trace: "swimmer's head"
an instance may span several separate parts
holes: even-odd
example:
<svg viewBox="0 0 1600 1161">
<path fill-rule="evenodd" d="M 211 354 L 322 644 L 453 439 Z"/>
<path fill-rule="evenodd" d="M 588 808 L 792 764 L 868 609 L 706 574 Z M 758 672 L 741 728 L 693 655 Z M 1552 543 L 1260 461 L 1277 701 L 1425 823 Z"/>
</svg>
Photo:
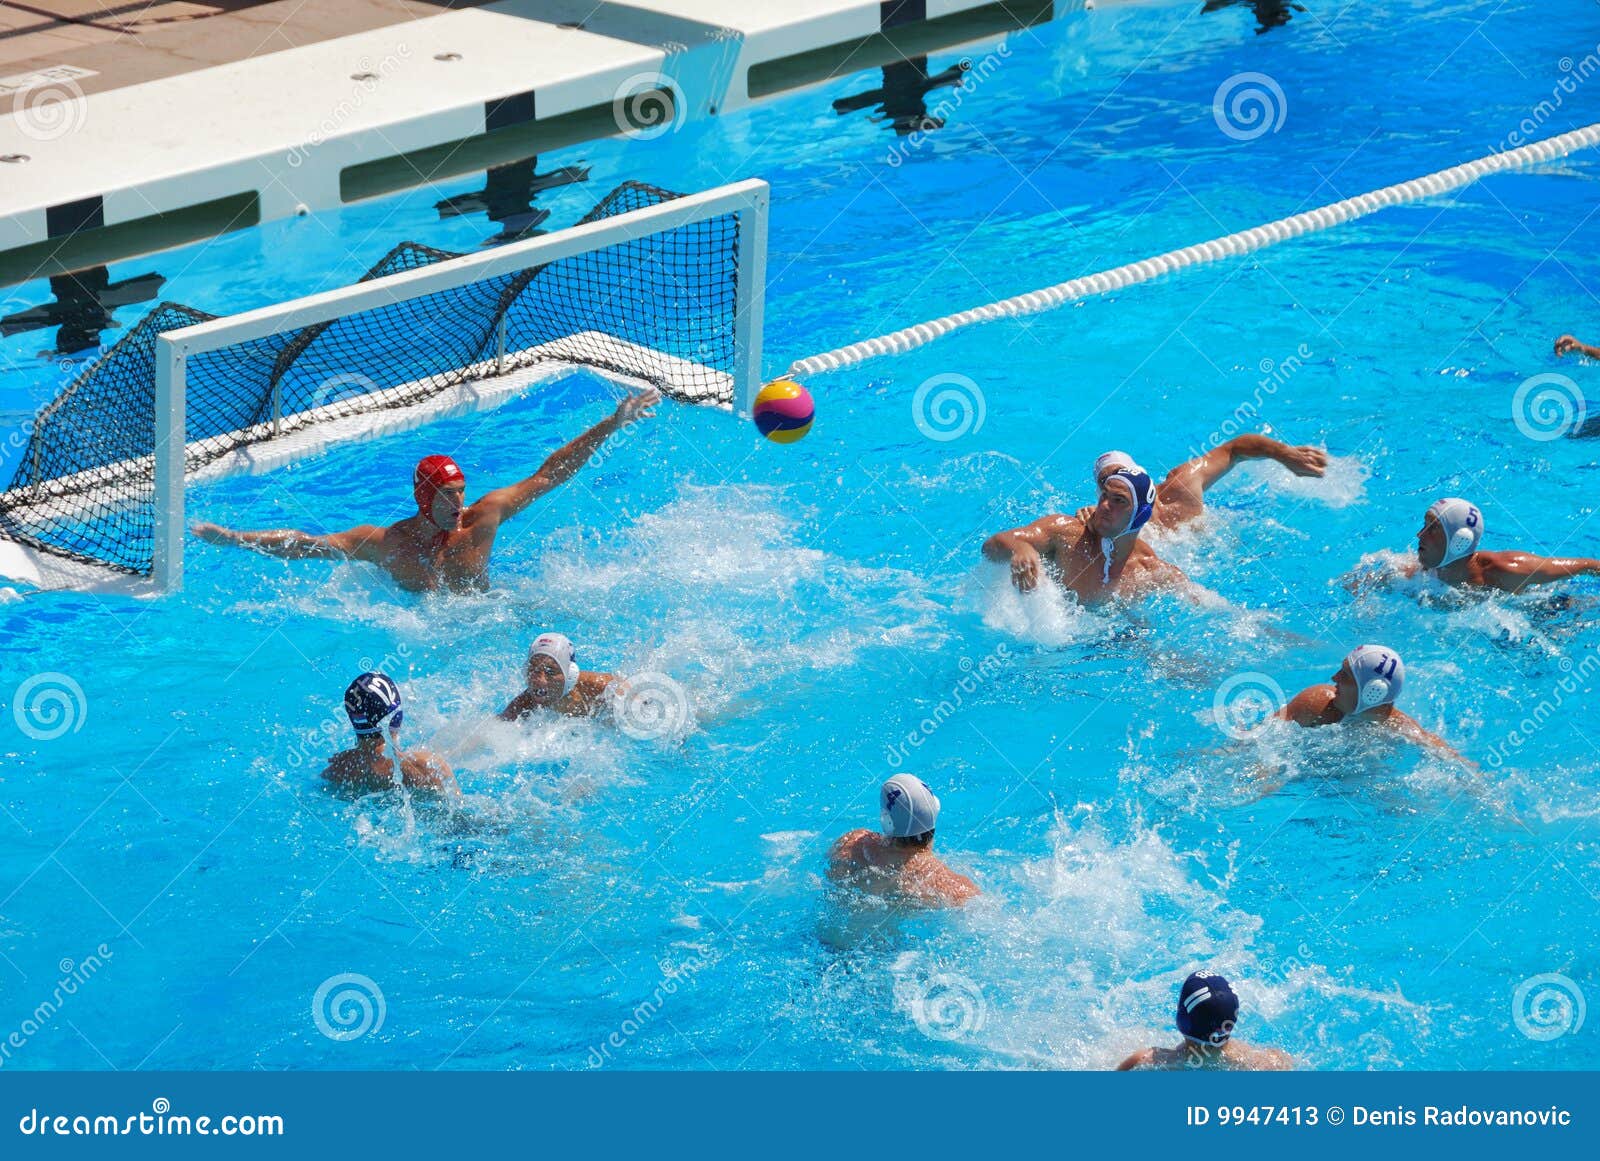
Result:
<svg viewBox="0 0 1600 1161">
<path fill-rule="evenodd" d="M 1403 661 L 1397 652 L 1387 647 L 1369 644 L 1359 646 L 1348 654 L 1334 678 L 1337 706 L 1345 714 L 1354 714 L 1394 703 L 1402 690 L 1405 672 Z"/>
<path fill-rule="evenodd" d="M 420 514 L 441 530 L 459 529 L 461 516 L 465 508 L 465 475 L 453 459 L 445 455 L 431 455 L 422 459 L 416 466 L 413 479 L 414 495 Z"/>
<path fill-rule="evenodd" d="M 1418 558 L 1424 569 L 1437 569 L 1469 556 L 1476 551 L 1483 535 L 1484 525 L 1480 510 L 1466 500 L 1458 498 L 1445 498 L 1437 501 L 1427 510 L 1422 527 L 1417 534 Z"/>
<path fill-rule="evenodd" d="M 535 703 L 544 706 L 553 705 L 572 691 L 578 683 L 580 672 L 575 656 L 574 646 L 566 636 L 558 633 L 547 633 L 537 637 L 530 650 L 526 670 L 527 689 Z"/>
<path fill-rule="evenodd" d="M 399 730 L 403 720 L 400 690 L 396 683 L 383 672 L 369 671 L 360 675 L 349 685 L 344 695 L 344 706 L 355 733 L 360 737 L 379 735 L 386 731 L 392 733 Z"/>
<path fill-rule="evenodd" d="M 1176 1014 L 1177 1029 L 1189 1042 L 1219 1048 L 1231 1037 L 1237 1021 L 1239 1002 L 1228 981 L 1219 975 L 1207 975 L 1198 971 L 1191 974 L 1181 985 Z"/>
<path fill-rule="evenodd" d="M 1098 501 L 1090 521 L 1092 532 L 1103 540 L 1114 540 L 1126 535 L 1136 535 L 1151 518 L 1156 497 L 1156 487 L 1146 472 L 1122 453 L 1113 452 L 1101 457 L 1097 464 Z M 1103 470 L 1099 469 L 1102 462 L 1108 466 Z M 1110 457 L 1121 457 L 1113 463 Z"/>
<path fill-rule="evenodd" d="M 899 774 L 882 784 L 880 791 L 880 819 L 882 833 L 889 838 L 924 845 L 932 838 L 940 808 L 940 801 L 921 780 L 910 774 Z"/>
<path fill-rule="evenodd" d="M 1098 486 L 1109 473 L 1119 468 L 1126 468 L 1138 470 L 1138 465 L 1128 453 L 1118 450 L 1114 450 L 1104 453 L 1095 460 L 1093 471 L 1094 482 Z"/>
</svg>

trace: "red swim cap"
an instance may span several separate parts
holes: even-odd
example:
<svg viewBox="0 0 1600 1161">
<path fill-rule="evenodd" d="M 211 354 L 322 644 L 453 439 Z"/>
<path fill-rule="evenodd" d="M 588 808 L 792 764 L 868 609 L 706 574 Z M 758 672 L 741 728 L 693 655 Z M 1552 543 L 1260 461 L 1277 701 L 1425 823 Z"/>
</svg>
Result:
<svg viewBox="0 0 1600 1161">
<path fill-rule="evenodd" d="M 438 490 L 448 485 L 465 483 L 464 474 L 452 458 L 445 455 L 431 455 L 422 459 L 415 468 L 413 481 L 415 498 L 422 515 L 431 518 L 433 501 Z"/>
</svg>

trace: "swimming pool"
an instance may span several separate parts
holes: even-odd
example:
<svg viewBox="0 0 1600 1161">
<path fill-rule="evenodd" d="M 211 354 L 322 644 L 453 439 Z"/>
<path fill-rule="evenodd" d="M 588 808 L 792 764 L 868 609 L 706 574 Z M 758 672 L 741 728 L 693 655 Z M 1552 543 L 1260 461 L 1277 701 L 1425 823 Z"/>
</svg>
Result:
<svg viewBox="0 0 1600 1161">
<path fill-rule="evenodd" d="M 56 594 L 0 605 L 6 697 L 37 674 L 63 674 L 83 692 L 59 737 L 26 737 L 5 714 L 0 867 L 0 1028 L 28 1029 L 6 1068 L 1107 1067 L 1141 1044 L 1168 1042 L 1176 982 L 1201 962 L 1231 976 L 1246 1004 L 1241 1032 L 1323 1068 L 1596 1068 L 1594 1035 L 1548 1035 L 1552 988 L 1595 994 L 1600 789 L 1579 693 L 1529 731 L 1518 726 L 1600 658 L 1592 581 L 1571 585 L 1573 600 L 1495 599 L 1461 608 L 1400 593 L 1354 600 L 1332 581 L 1365 553 L 1406 548 L 1428 501 L 1468 494 L 1484 509 L 1491 546 L 1599 556 L 1590 444 L 1523 435 L 1511 401 L 1531 374 L 1600 375 L 1548 356 L 1555 334 L 1592 331 L 1594 152 L 1054 312 L 966 330 L 908 354 L 813 379 L 819 423 L 804 443 L 776 448 L 727 414 L 674 408 L 516 523 L 501 540 L 493 597 L 416 600 L 390 594 L 362 570 L 273 563 L 192 543 L 183 597 L 145 604 Z M 541 159 L 594 171 L 541 201 L 564 226 L 624 176 L 688 190 L 755 175 L 773 183 L 767 365 L 1253 224 L 1487 153 L 1532 118 L 1539 137 L 1600 120 L 1595 82 L 1560 88 L 1600 46 L 1600 14 L 1583 2 L 1406 3 L 1305 15 L 1261 37 L 1244 9 L 1201 17 L 1198 4 L 1109 10 L 971 48 L 974 82 L 939 130 L 913 140 L 828 104 L 879 83 L 867 73 L 653 141 L 601 143 Z M 1227 604 L 1197 608 L 1161 599 L 1119 615 L 1015 596 L 977 554 L 989 531 L 1086 502 L 1092 457 L 1121 446 L 1159 472 L 1207 445 L 1250 402 L 1249 426 L 1328 447 L 1336 463 L 1322 484 L 1244 468 L 1217 488 L 1207 527 L 1153 543 Z M 511 480 L 601 413 L 602 386 L 579 376 L 499 410 L 192 491 L 191 515 L 232 525 L 335 527 L 407 513 L 406 473 L 422 451 L 450 450 L 478 481 Z M 218 313 L 345 283 L 402 238 L 467 250 L 492 231 L 481 218 L 440 218 L 434 204 L 465 181 L 116 265 L 114 280 L 159 268 L 166 297 Z M 1292 693 L 1374 638 L 1406 653 L 1408 710 L 1487 768 L 1483 791 L 1441 764 L 1336 735 L 1268 731 L 1241 749 L 1217 725 L 1215 691 L 1233 674 L 1262 673 Z M 987 893 L 963 914 L 898 918 L 847 912 L 821 890 L 825 845 L 849 827 L 874 825 L 876 785 L 894 769 L 919 773 L 944 800 L 938 849 Z M 469 803 L 456 814 L 382 795 L 342 800 L 316 781 L 346 681 L 378 662 L 405 682 L 409 732 L 454 754 Z M 667 673 L 688 691 L 694 724 L 680 736 L 638 740 L 594 723 L 480 725 L 513 692 L 527 643 L 544 628 L 569 633 L 587 667 Z M 1272 77 L 1284 95 L 1279 129 L 1241 141 L 1212 116 L 1217 88 L 1244 71 Z M 60 376 L 36 332 L 7 339 L 0 405 L 19 424 Z M 934 378 L 984 403 L 948 431 L 911 401 Z M 1248 802 L 1245 778 L 1262 757 L 1301 774 L 1275 796 Z M 371 999 L 365 1034 L 349 1039 L 328 1006 L 349 988 Z M 40 1021 L 39 1005 L 93 956 L 97 970 Z M 3 292 L 24 307 L 50 297 L 33 284 Z"/>
</svg>

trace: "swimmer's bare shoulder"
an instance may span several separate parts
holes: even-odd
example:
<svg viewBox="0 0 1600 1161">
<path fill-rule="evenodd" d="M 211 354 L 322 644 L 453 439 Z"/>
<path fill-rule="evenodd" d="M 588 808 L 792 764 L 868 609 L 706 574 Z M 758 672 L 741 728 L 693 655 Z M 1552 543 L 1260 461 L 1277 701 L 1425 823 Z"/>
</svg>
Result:
<svg viewBox="0 0 1600 1161">
<path fill-rule="evenodd" d="M 412 790 L 439 793 L 452 793 L 458 789 L 451 767 L 440 757 L 429 751 L 419 750 L 407 753 L 402 757 L 401 767 L 405 785 Z"/>
<path fill-rule="evenodd" d="M 1232 1067 L 1254 1071 L 1294 1071 L 1297 1067 L 1295 1059 L 1287 1053 L 1277 1048 L 1257 1047 L 1237 1045 L 1238 1051 L 1234 1060 L 1229 1061 Z M 1223 1057 L 1227 1058 L 1229 1054 L 1225 1052 Z"/>
<path fill-rule="evenodd" d="M 981 890 L 973 880 L 949 867 L 934 856 L 930 856 L 935 864 L 927 871 L 929 885 L 937 898 L 954 905 L 960 906 L 981 894 Z"/>
<path fill-rule="evenodd" d="M 866 865 L 860 851 L 862 842 L 874 838 L 874 832 L 863 828 L 858 828 L 847 833 L 836 840 L 830 851 L 828 872 L 830 879 L 838 880 L 846 878 Z"/>
<path fill-rule="evenodd" d="M 617 675 L 608 672 L 582 671 L 577 684 L 569 696 L 574 701 L 576 712 L 584 714 L 592 714 L 610 705 L 609 693 L 621 694 L 625 691 L 625 684 L 618 681 Z"/>
<path fill-rule="evenodd" d="M 1292 697 L 1276 716 L 1302 726 L 1312 726 L 1326 724 L 1337 719 L 1336 715 L 1331 717 L 1328 712 L 1333 706 L 1337 694 L 1336 687 L 1331 683 L 1321 683 L 1306 688 Z"/>
<path fill-rule="evenodd" d="M 370 766 L 361 760 L 357 750 L 343 750 L 331 756 L 321 775 L 324 780 L 335 785 L 346 786 L 364 785 L 371 781 Z"/>
<path fill-rule="evenodd" d="M 1115 1071 L 1152 1070 L 1163 1070 L 1181 1067 L 1183 1063 L 1182 1054 L 1174 1049 L 1158 1047 L 1147 1047 L 1132 1054 L 1117 1065 Z"/>
</svg>

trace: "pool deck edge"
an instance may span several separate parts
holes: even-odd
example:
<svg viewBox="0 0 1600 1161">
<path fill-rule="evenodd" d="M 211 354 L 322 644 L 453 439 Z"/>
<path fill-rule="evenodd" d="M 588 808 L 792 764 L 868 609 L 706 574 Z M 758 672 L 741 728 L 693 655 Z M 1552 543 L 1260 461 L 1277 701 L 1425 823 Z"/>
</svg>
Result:
<svg viewBox="0 0 1600 1161">
<path fill-rule="evenodd" d="M 283 48 L 267 36 L 253 55 L 125 85 L 99 88 L 73 60 L 12 76 L 12 113 L 0 126 L 0 167 L 0 286 L 152 251 L 262 222 L 322 210 L 564 145 L 721 115 L 763 98 L 917 53 L 950 48 L 1120 0 L 796 0 L 761 5 L 744 0 L 510 0 L 470 7 L 429 8 L 399 0 L 371 0 L 382 11 L 344 20 L 396 22 Z M 265 21 L 260 7 L 213 18 Z"/>
</svg>

